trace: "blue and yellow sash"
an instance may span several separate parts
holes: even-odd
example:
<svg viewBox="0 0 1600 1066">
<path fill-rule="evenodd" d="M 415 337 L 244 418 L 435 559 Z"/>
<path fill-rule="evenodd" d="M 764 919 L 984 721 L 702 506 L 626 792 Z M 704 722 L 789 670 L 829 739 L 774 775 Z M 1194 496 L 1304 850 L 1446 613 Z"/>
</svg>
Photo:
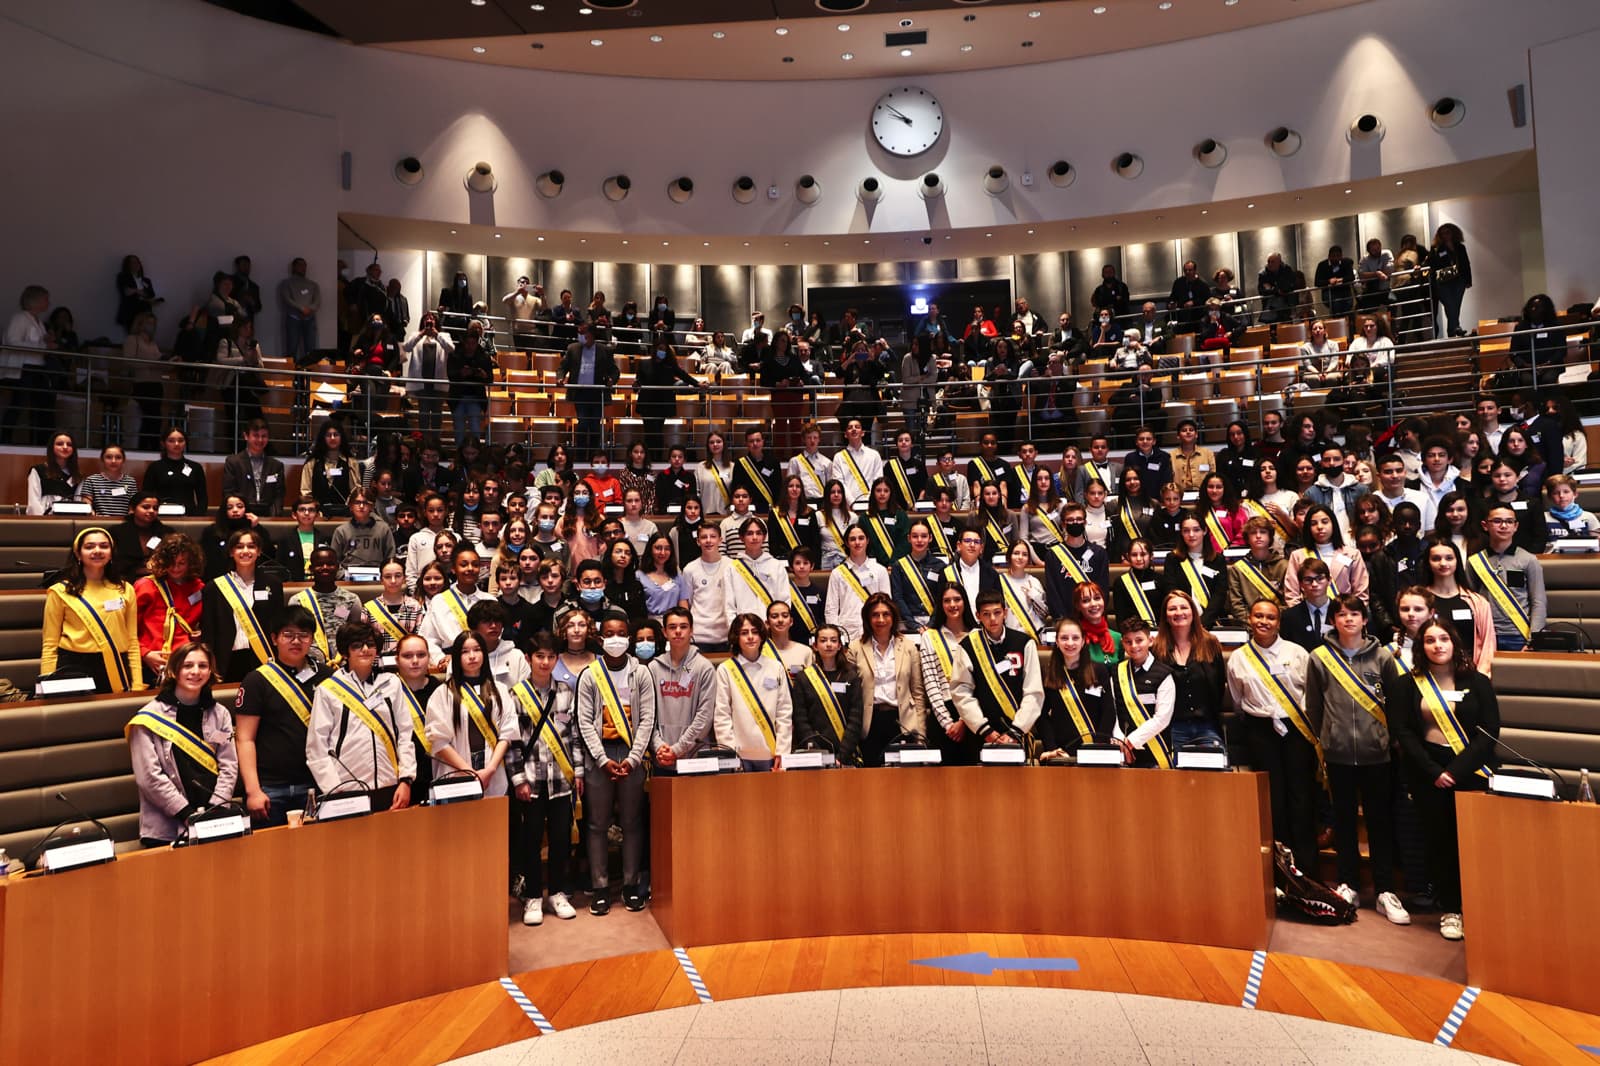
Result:
<svg viewBox="0 0 1600 1066">
<path fill-rule="evenodd" d="M 313 589 L 305 589 L 295 596 L 293 602 L 299 604 L 309 610 L 316 622 L 314 637 L 315 646 L 321 651 L 325 662 L 332 666 L 339 660 L 328 639 L 325 618 Z"/>
<path fill-rule="evenodd" d="M 769 513 L 773 508 L 775 502 L 772 497 L 770 487 L 748 456 L 741 456 L 737 465 L 744 469 L 764 502 Z"/>
<path fill-rule="evenodd" d="M 899 560 L 896 564 L 916 594 L 918 601 L 931 618 L 935 613 L 935 606 L 932 600 L 931 592 L 922 573 L 910 557 L 906 557 Z"/>
<path fill-rule="evenodd" d="M 1003 572 L 998 574 L 1002 591 L 1008 608 L 1013 616 L 1017 619 L 1019 628 L 1030 640 L 1038 641 L 1038 631 L 1028 612 L 1024 601 L 1009 575 Z"/>
<path fill-rule="evenodd" d="M 1003 683 L 998 673 L 992 652 L 989 647 L 987 635 L 982 630 L 975 630 L 969 637 L 968 642 L 973 652 L 972 657 L 979 672 L 999 703 L 1008 722 L 1013 721 L 1020 709 L 1015 697 Z"/>
<path fill-rule="evenodd" d="M 309 726 L 312 710 L 312 701 L 302 686 L 286 669 L 276 662 L 269 659 L 257 670 L 268 683 L 286 702 L 305 726 Z"/>
<path fill-rule="evenodd" d="M 586 667 L 595 685 L 598 698 L 601 700 L 602 710 L 611 723 L 623 743 L 631 748 L 633 741 L 633 736 L 631 726 L 619 695 L 610 677 L 610 673 L 601 660 L 597 659 Z"/>
<path fill-rule="evenodd" d="M 1204 576 L 1190 558 L 1186 557 L 1181 560 L 1181 566 L 1192 595 L 1202 610 L 1208 609 L 1210 605 L 1210 591 Z"/>
<path fill-rule="evenodd" d="M 552 716 L 554 697 L 541 706 L 537 690 L 533 687 L 532 680 L 528 679 L 521 682 L 511 690 L 513 695 L 521 702 L 534 723 L 532 733 L 536 743 L 543 743 L 569 783 L 574 782 L 575 770 L 571 756 L 555 727 Z"/>
<path fill-rule="evenodd" d="M 752 718 L 760 731 L 770 753 L 776 755 L 777 742 L 775 735 L 775 726 L 735 655 L 724 663 L 722 669 L 726 671 L 742 697 Z"/>
<path fill-rule="evenodd" d="M 1348 659 L 1339 651 L 1325 642 L 1312 652 L 1313 657 L 1321 661 L 1333 676 L 1335 680 L 1357 705 L 1364 709 L 1387 729 L 1386 711 L 1376 693 L 1354 670 Z"/>
<path fill-rule="evenodd" d="M 870 496 L 870 487 L 867 483 L 857 462 L 851 454 L 847 446 L 840 454 L 848 465 L 852 477 L 860 487 L 862 497 Z"/>
<path fill-rule="evenodd" d="M 900 492 L 904 506 L 909 509 L 913 507 L 915 502 L 915 495 L 906 476 L 902 465 L 904 461 L 895 456 L 886 464 L 890 469 L 893 475 L 893 482 Z"/>
<path fill-rule="evenodd" d="M 214 749 L 201 737 L 180 723 L 148 710 L 141 710 L 134 715 L 124 728 L 124 737 L 135 727 L 141 727 L 174 745 L 214 777 L 219 774 L 219 766 Z"/>
<path fill-rule="evenodd" d="M 869 596 L 868 592 L 861 581 L 855 574 L 849 563 L 845 562 L 834 570 L 841 574 L 845 582 L 859 598 L 864 603 Z"/>
<path fill-rule="evenodd" d="M 479 693 L 463 680 L 459 685 L 459 690 L 467 707 L 469 718 L 489 749 L 492 749 L 500 740 L 498 732 L 488 717 L 487 709 Z"/>
<path fill-rule="evenodd" d="M 1125 711 L 1137 730 L 1152 718 L 1140 700 L 1132 674 L 1133 666 L 1130 660 L 1125 660 L 1117 666 L 1117 689 Z M 1170 747 L 1165 737 L 1158 732 L 1150 741 L 1147 747 L 1161 768 L 1172 768 L 1173 763 Z"/>
<path fill-rule="evenodd" d="M 1156 623 L 1155 612 L 1143 587 L 1132 572 L 1125 572 L 1119 579 L 1138 612 L 1139 617 L 1152 626 Z"/>
<path fill-rule="evenodd" d="M 1531 638 L 1531 621 L 1529 615 L 1517 601 L 1511 591 L 1490 563 L 1488 550 L 1482 550 L 1471 557 L 1469 565 L 1482 586 L 1502 613 L 1507 616 L 1525 642 Z"/>
<path fill-rule="evenodd" d="M 734 569 L 740 575 L 755 594 L 764 611 L 773 601 L 773 597 L 764 584 L 749 565 L 746 560 L 741 558 L 733 560 Z"/>
<path fill-rule="evenodd" d="M 318 687 L 332 696 L 376 736 L 382 740 L 386 754 L 395 773 L 399 774 L 399 763 L 394 738 L 376 714 L 354 690 L 341 677 L 335 676 L 326 680 Z"/>
<path fill-rule="evenodd" d="M 1290 722 L 1301 735 L 1316 748 L 1320 766 L 1323 757 L 1320 739 L 1311 728 L 1303 707 L 1288 690 L 1279 677 L 1273 674 L 1255 642 L 1251 640 L 1244 645 L 1244 663 L 1257 677 Z"/>
<path fill-rule="evenodd" d="M 1467 746 L 1467 732 L 1460 722 L 1450 704 L 1430 674 L 1414 678 L 1419 691 L 1422 705 L 1430 714 L 1454 753 L 1460 755 Z M 1482 766 L 1476 770 L 1477 775 L 1486 779 L 1490 776 Z"/>
<path fill-rule="evenodd" d="M 1257 594 L 1257 599 L 1266 599 L 1281 606 L 1283 602 L 1281 595 L 1252 557 L 1246 556 L 1236 560 L 1234 564 L 1239 571 L 1246 584 L 1252 587 Z"/>
<path fill-rule="evenodd" d="M 815 617 L 805 600 L 803 591 L 791 582 L 792 593 L 790 603 L 791 609 L 795 616 L 801 623 L 807 632 L 814 633 L 817 627 Z"/>
<path fill-rule="evenodd" d="M 425 710 L 414 691 L 402 680 L 401 689 L 413 722 L 413 732 L 427 755 L 432 756 L 433 752 L 433 746 L 426 733 Z"/>
<path fill-rule="evenodd" d="M 802 672 L 801 677 L 812 690 L 825 712 L 835 732 L 837 741 L 842 742 L 845 731 L 845 714 L 839 699 L 819 667 L 813 663 Z"/>
<path fill-rule="evenodd" d="M 803 452 L 794 457 L 805 473 L 810 475 L 811 481 L 816 485 L 816 498 L 824 497 L 826 485 L 809 459 Z"/>
<path fill-rule="evenodd" d="M 1068 674 L 1065 678 L 1065 684 L 1059 691 L 1062 703 L 1079 734 L 1081 743 L 1094 743 L 1094 733 L 1087 709 L 1072 677 Z"/>
<path fill-rule="evenodd" d="M 244 631 L 250 648 L 260 662 L 267 663 L 273 658 L 265 631 L 254 611 L 253 604 L 246 601 L 231 573 L 215 579 L 218 590 L 233 612 L 236 625 Z"/>
<path fill-rule="evenodd" d="M 105 665 L 108 681 L 114 692 L 127 692 L 132 689 L 131 672 L 127 650 L 118 648 L 104 620 L 97 609 L 82 595 L 67 595 L 64 584 L 61 588 L 63 601 L 78 615 L 98 647 Z M 130 606 L 124 597 L 122 609 L 127 610 Z M 123 593 L 131 596 L 131 590 L 123 587 Z"/>
<path fill-rule="evenodd" d="M 408 633 L 379 597 L 367 603 L 367 613 L 389 639 L 397 642 Z"/>
</svg>

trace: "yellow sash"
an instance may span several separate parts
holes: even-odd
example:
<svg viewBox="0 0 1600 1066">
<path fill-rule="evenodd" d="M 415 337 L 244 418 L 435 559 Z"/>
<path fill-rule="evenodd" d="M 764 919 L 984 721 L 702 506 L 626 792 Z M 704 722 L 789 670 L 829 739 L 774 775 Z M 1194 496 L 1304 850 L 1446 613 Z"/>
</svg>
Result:
<svg viewBox="0 0 1600 1066">
<path fill-rule="evenodd" d="M 1119 520 L 1129 540 L 1139 539 L 1142 535 L 1137 523 L 1131 512 L 1130 502 L 1124 499 L 1118 509 Z"/>
<path fill-rule="evenodd" d="M 949 558 L 954 558 L 954 553 L 948 541 L 947 536 L 941 523 L 935 516 L 928 516 L 927 523 L 936 553 Z"/>
<path fill-rule="evenodd" d="M 557 732 L 551 716 L 554 698 L 545 706 L 540 705 L 537 693 L 530 680 L 524 680 L 512 689 L 513 694 L 524 706 L 533 722 L 533 736 L 536 743 L 542 742 L 550 753 L 569 784 L 574 781 L 575 771 L 571 757 Z"/>
<path fill-rule="evenodd" d="M 735 571 L 740 575 L 755 594 L 764 611 L 773 601 L 773 597 L 759 578 L 749 566 L 745 559 L 734 559 L 733 563 Z"/>
<path fill-rule="evenodd" d="M 165 579 L 151 579 L 165 607 L 164 633 L 163 650 L 168 653 L 172 652 L 174 636 L 180 630 L 192 639 L 199 633 L 182 616 L 175 607 L 175 601 Z"/>
<path fill-rule="evenodd" d="M 1312 655 L 1323 663 L 1343 690 L 1360 706 L 1387 728 L 1387 721 L 1385 709 L 1373 690 L 1353 670 L 1349 662 L 1342 653 L 1325 643 L 1313 651 Z"/>
<path fill-rule="evenodd" d="M 989 648 L 987 635 L 981 630 L 974 630 L 969 636 L 967 642 L 972 653 L 972 658 L 985 682 L 999 703 L 1008 722 L 1013 721 L 1019 711 L 1019 705 L 1008 688 L 1002 682 L 997 671 L 992 653 Z"/>
<path fill-rule="evenodd" d="M 796 461 L 811 478 L 817 489 L 816 495 L 819 499 L 825 495 L 825 484 L 810 461 L 809 461 L 803 452 L 796 456 Z"/>
<path fill-rule="evenodd" d="M 453 585 L 444 590 L 439 596 L 449 609 L 463 631 L 468 630 L 468 608 L 463 598 Z"/>
<path fill-rule="evenodd" d="M 762 734 L 769 752 L 775 755 L 777 745 L 774 725 L 740 664 L 736 656 L 726 661 L 722 668 L 727 671 L 735 687 L 740 693 L 747 705 L 749 712 Z"/>
<path fill-rule="evenodd" d="M 985 460 L 981 457 L 975 457 L 972 461 L 980 474 L 979 483 L 982 484 L 996 481 L 997 479 L 994 473 Z"/>
<path fill-rule="evenodd" d="M 886 560 L 892 560 L 895 553 L 892 539 L 889 534 L 886 521 L 879 513 L 870 513 L 865 516 L 861 525 L 877 542 L 880 550 L 884 555 Z"/>
<path fill-rule="evenodd" d="M 992 513 L 985 513 L 985 523 L 987 531 L 992 540 L 999 546 L 999 552 L 1008 554 L 1011 543 L 1005 532 Z"/>
<path fill-rule="evenodd" d="M 901 493 L 904 506 L 909 509 L 913 507 L 915 502 L 915 495 L 904 472 L 902 461 L 896 455 L 886 464 L 892 472 L 894 483 Z"/>
<path fill-rule="evenodd" d="M 857 462 L 846 447 L 840 453 L 848 465 L 853 478 L 861 488 L 861 496 L 870 496 L 870 487 L 866 482 Z"/>
<path fill-rule="evenodd" d="M 817 627 L 815 617 L 810 608 L 806 603 L 802 590 L 791 582 L 792 595 L 790 602 L 791 610 L 805 628 L 807 632 L 814 633 Z"/>
<path fill-rule="evenodd" d="M 63 584 L 59 589 L 63 601 L 80 619 L 98 647 L 105 665 L 108 681 L 113 692 L 127 692 L 132 690 L 132 676 L 126 650 L 118 648 L 98 610 L 82 595 L 68 595 Z M 131 587 L 121 586 L 124 597 L 122 610 L 127 610 L 130 606 L 126 599 L 132 595 Z"/>
<path fill-rule="evenodd" d="M 1065 545 L 1058 544 L 1051 546 L 1051 555 L 1055 558 L 1069 578 L 1076 584 L 1090 583 L 1090 579 L 1080 562 Z"/>
<path fill-rule="evenodd" d="M 717 467 L 715 461 L 708 458 L 702 467 L 709 470 L 724 500 L 724 508 L 731 507 L 731 493 L 725 479 Z"/>
<path fill-rule="evenodd" d="M 1072 678 L 1069 674 L 1065 679 L 1065 684 L 1059 691 L 1061 701 L 1078 731 L 1082 743 L 1094 743 L 1094 734 L 1087 710 Z"/>
<path fill-rule="evenodd" d="M 1032 494 L 1032 474 L 1024 470 L 1020 464 L 1012 469 L 1012 473 L 1015 474 L 1022 488 L 1022 499 L 1025 500 Z"/>
<path fill-rule="evenodd" d="M 490 750 L 499 742 L 498 732 L 488 718 L 487 709 L 478 692 L 464 681 L 460 683 L 459 690 L 467 706 L 469 718 Z"/>
<path fill-rule="evenodd" d="M 1461 725 L 1453 709 L 1430 674 L 1414 678 L 1420 695 L 1422 706 L 1428 710 L 1454 753 L 1460 755 L 1467 745 L 1466 731 Z M 1489 774 L 1482 766 L 1475 771 L 1480 777 L 1488 778 Z"/>
<path fill-rule="evenodd" d="M 800 546 L 800 543 L 797 532 L 790 520 L 780 511 L 774 511 L 772 517 L 773 523 L 782 535 L 788 550 L 792 550 Z"/>
<path fill-rule="evenodd" d="M 257 671 L 286 702 L 305 726 L 309 726 L 312 709 L 312 702 L 302 685 L 281 665 L 269 659 Z"/>
<path fill-rule="evenodd" d="M 396 774 L 400 773 L 395 741 L 374 712 L 357 693 L 339 677 L 335 676 L 324 681 L 319 688 L 336 698 L 341 704 L 376 736 L 381 738 L 387 755 Z"/>
<path fill-rule="evenodd" d="M 1086 460 L 1081 464 L 1086 476 L 1086 482 L 1098 481 L 1107 488 L 1111 488 L 1111 483 L 1109 479 L 1109 469 L 1103 469 L 1092 460 Z"/>
<path fill-rule="evenodd" d="M 1246 556 L 1236 560 L 1235 565 L 1246 583 L 1255 589 L 1258 594 L 1257 599 L 1264 599 L 1282 605 L 1283 601 L 1281 596 L 1252 557 Z"/>
<path fill-rule="evenodd" d="M 293 602 L 304 606 L 314 617 L 316 624 L 314 639 L 315 646 L 322 652 L 325 661 L 331 666 L 337 664 L 338 658 L 334 653 L 327 636 L 324 616 L 312 589 L 305 589 L 295 596 Z"/>
<path fill-rule="evenodd" d="M 845 534 L 835 522 L 831 511 L 822 514 L 822 518 L 840 553 L 844 554 L 846 550 Z"/>
<path fill-rule="evenodd" d="M 1253 672 L 1294 727 L 1316 749 L 1320 766 L 1323 756 L 1320 739 L 1311 728 L 1303 707 L 1292 695 L 1277 676 L 1273 674 L 1255 642 L 1251 639 L 1243 648 L 1245 665 Z"/>
<path fill-rule="evenodd" d="M 838 697 L 818 666 L 814 662 L 802 672 L 801 677 L 813 691 L 828 717 L 830 723 L 835 731 L 837 740 L 842 742 L 845 733 L 844 712 Z"/>
<path fill-rule="evenodd" d="M 747 456 L 741 456 L 738 465 L 742 467 L 753 482 L 762 499 L 766 503 L 769 513 L 774 506 L 774 502 L 769 485 L 761 475 L 759 471 Z"/>
<path fill-rule="evenodd" d="M 1151 717 L 1140 700 L 1133 678 L 1131 661 L 1125 660 L 1118 665 L 1117 688 L 1125 710 L 1136 729 L 1142 727 Z M 1159 733 L 1151 738 L 1148 749 L 1161 768 L 1172 768 L 1172 760 L 1170 748 L 1165 738 Z"/>
<path fill-rule="evenodd" d="M 1479 582 L 1502 613 L 1509 618 L 1525 642 L 1531 638 L 1531 621 L 1528 614 L 1515 599 L 1511 591 L 1489 563 L 1487 549 L 1471 556 L 1469 565 Z"/>
<path fill-rule="evenodd" d="M 611 722 L 622 742 L 631 748 L 633 741 L 632 730 L 618 693 L 610 677 L 609 672 L 601 660 L 595 659 L 587 668 L 596 687 L 597 695 L 601 700 L 603 712 Z"/>
<path fill-rule="evenodd" d="M 367 604 L 367 613 L 388 638 L 397 642 L 408 634 L 380 599 L 376 598 Z"/>
<path fill-rule="evenodd" d="M 1048 532 L 1058 542 L 1065 542 L 1065 537 L 1060 527 L 1053 518 L 1043 511 L 1040 511 L 1035 514 L 1044 524 Z"/>
<path fill-rule="evenodd" d="M 249 646 L 260 662 L 269 663 L 273 657 L 269 647 L 267 636 L 253 609 L 253 604 L 246 602 L 241 591 L 235 582 L 232 574 L 226 574 L 216 579 L 215 583 L 219 592 L 234 614 L 236 626 L 244 630 Z"/>
<path fill-rule="evenodd" d="M 1031 640 L 1038 641 L 1037 627 L 1033 623 L 1020 594 L 1014 585 L 1012 579 L 1008 574 L 1001 572 L 998 576 L 1007 606 L 1013 616 L 1017 619 L 1022 632 Z"/>
<path fill-rule="evenodd" d="M 1124 572 L 1120 580 L 1139 613 L 1139 616 L 1151 625 L 1155 625 L 1155 614 L 1145 591 L 1132 572 Z"/>
<path fill-rule="evenodd" d="M 864 603 L 870 595 L 853 571 L 849 563 L 845 561 L 834 571 L 841 574 L 845 582 L 858 597 Z"/>
<path fill-rule="evenodd" d="M 1181 567 L 1194 598 L 1202 610 L 1208 609 L 1210 604 L 1210 591 L 1204 576 L 1195 565 L 1192 559 L 1186 557 L 1181 560 Z"/>
<path fill-rule="evenodd" d="M 898 560 L 897 566 L 910 584 L 924 610 L 932 617 L 936 610 L 924 577 L 913 560 L 909 556 Z"/>
<path fill-rule="evenodd" d="M 1230 539 L 1223 528 L 1215 510 L 1207 510 L 1204 516 L 1204 524 L 1212 538 L 1218 552 L 1225 550 L 1230 545 Z"/>
<path fill-rule="evenodd" d="M 410 687 L 402 681 L 401 688 L 413 721 L 413 729 L 414 735 L 421 744 L 424 752 L 431 757 L 433 753 L 433 747 L 426 734 L 425 711 L 416 694 Z"/>
<path fill-rule="evenodd" d="M 135 726 L 140 727 L 168 741 L 181 750 L 213 777 L 219 774 L 219 766 L 214 750 L 203 739 L 179 723 L 151 711 L 141 710 L 134 715 L 123 729 L 125 737 Z"/>
<path fill-rule="evenodd" d="M 930 626 L 923 634 L 938 659 L 947 679 L 953 680 L 954 667 L 953 652 L 941 628 Z"/>
<path fill-rule="evenodd" d="M 1290 537 L 1289 532 L 1275 516 L 1261 502 L 1245 499 L 1241 505 L 1254 517 L 1262 517 L 1271 522 L 1277 531 L 1278 536 L 1286 542 Z"/>
</svg>

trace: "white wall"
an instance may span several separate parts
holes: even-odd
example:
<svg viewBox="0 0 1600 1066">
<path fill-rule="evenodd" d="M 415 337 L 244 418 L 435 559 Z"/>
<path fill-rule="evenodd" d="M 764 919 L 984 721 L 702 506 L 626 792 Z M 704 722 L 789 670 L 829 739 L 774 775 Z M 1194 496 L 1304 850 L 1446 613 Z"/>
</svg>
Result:
<svg viewBox="0 0 1600 1066">
<path fill-rule="evenodd" d="M 1593 130 L 1594 102 L 1600 95 L 1600 29 L 1538 46 L 1531 53 L 1533 91 L 1537 104 L 1534 122 L 1538 159 L 1545 252 L 1549 290 L 1559 308 L 1600 297 L 1600 228 L 1596 224 L 1595 174 L 1600 173 L 1600 149 Z"/>
<path fill-rule="evenodd" d="M 1432 202 L 1429 206 L 1429 235 L 1445 222 L 1453 222 L 1462 229 L 1472 263 L 1473 287 L 1468 290 L 1462 306 L 1462 326 L 1471 331 L 1480 319 L 1493 319 L 1518 313 L 1526 297 L 1543 290 L 1545 279 L 1542 245 L 1539 240 L 1540 210 L 1538 194 L 1528 193 L 1470 197 Z"/>
</svg>

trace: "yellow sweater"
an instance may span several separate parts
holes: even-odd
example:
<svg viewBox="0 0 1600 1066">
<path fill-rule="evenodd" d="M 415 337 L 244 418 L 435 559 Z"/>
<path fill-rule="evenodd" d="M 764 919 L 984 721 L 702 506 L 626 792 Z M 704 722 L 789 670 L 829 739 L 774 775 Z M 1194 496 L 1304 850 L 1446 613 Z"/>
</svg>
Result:
<svg viewBox="0 0 1600 1066">
<path fill-rule="evenodd" d="M 69 605 L 65 585 L 59 582 L 48 588 L 45 607 L 40 669 L 42 675 L 52 673 L 57 669 L 57 651 L 62 650 L 91 654 L 101 653 L 103 636 L 92 623 L 86 623 L 79 610 Z M 110 635 L 114 647 L 126 657 L 133 690 L 143 688 L 137 629 L 137 607 L 132 584 L 111 585 L 97 580 L 87 582 L 82 595 L 99 615 Z M 113 671 L 109 671 L 113 687 L 119 682 Z"/>
</svg>

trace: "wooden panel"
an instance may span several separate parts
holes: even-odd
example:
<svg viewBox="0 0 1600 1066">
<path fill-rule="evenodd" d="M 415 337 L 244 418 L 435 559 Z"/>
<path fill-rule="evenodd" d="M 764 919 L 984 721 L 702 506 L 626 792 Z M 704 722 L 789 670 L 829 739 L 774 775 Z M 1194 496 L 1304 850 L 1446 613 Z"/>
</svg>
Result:
<svg viewBox="0 0 1600 1066">
<path fill-rule="evenodd" d="M 1600 1012 L 1600 988 L 1589 978 L 1600 947 L 1600 927 L 1573 917 L 1589 913 L 1600 868 L 1600 806 L 1544 803 L 1475 793 L 1457 795 L 1464 912 L 1471 927 L 1466 949 L 1469 982 L 1480 987 L 1589 1012 Z"/>
<path fill-rule="evenodd" d="M 1273 915 L 1263 777 L 1253 774 L 944 767 L 893 771 L 737 775 L 697 781 L 659 778 L 651 800 L 656 919 L 675 945 L 711 944 L 806 935 L 964 931 L 980 913 L 995 932 L 1129 936 L 1243 948 L 1264 947 Z M 1203 883 L 1204 895 L 1165 893 L 1161 907 L 1130 906 L 1129 887 Z M 951 831 L 970 824 L 974 811 L 1008 812 L 1003 832 Z M 1163 811 L 1139 834 L 1124 831 L 1129 811 Z M 1029 891 L 996 893 L 994 885 L 1026 885 Z"/>
<path fill-rule="evenodd" d="M 51 877 L 12 880 L 0 888 L 0 1062 L 97 1062 L 114 1048 L 117 1061 L 131 1063 L 190 1062 L 364 1011 L 493 980 L 506 972 L 508 953 L 505 925 L 506 850 L 481 843 L 506 840 L 507 804 L 494 800 L 437 808 L 422 808 L 294 830 L 266 830 L 251 837 L 192 848 L 131 853 L 112 864 Z M 172 1003 L 204 1004 L 204 1010 L 172 1012 Z"/>
</svg>

